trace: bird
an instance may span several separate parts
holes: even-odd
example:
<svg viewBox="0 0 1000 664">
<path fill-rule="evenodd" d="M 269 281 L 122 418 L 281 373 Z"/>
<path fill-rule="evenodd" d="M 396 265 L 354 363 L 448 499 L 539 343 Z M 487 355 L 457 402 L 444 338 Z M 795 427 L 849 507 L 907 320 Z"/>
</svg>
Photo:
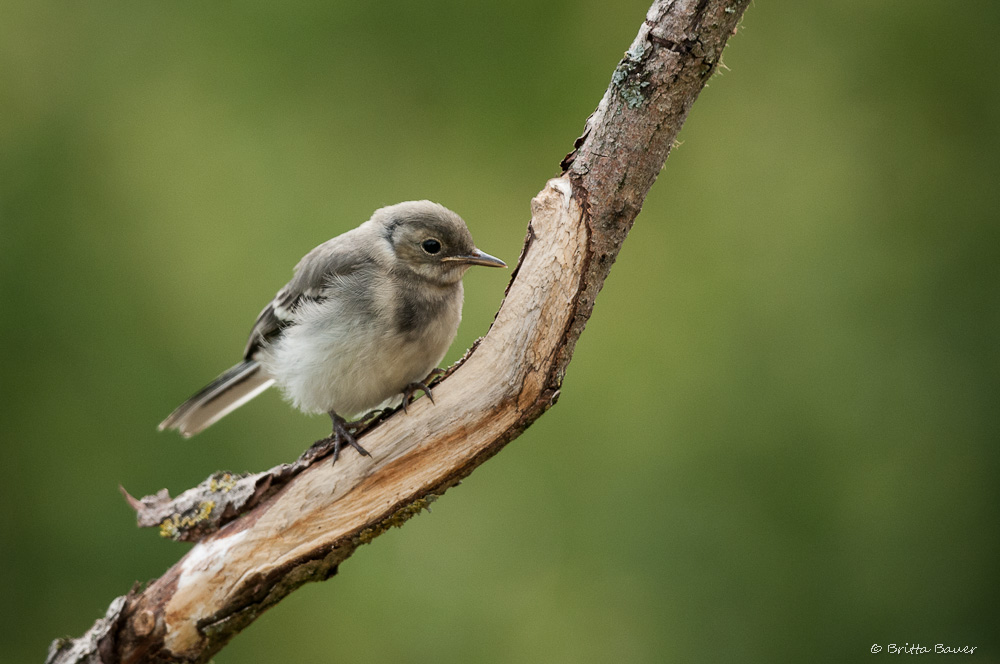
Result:
<svg viewBox="0 0 1000 664">
<path fill-rule="evenodd" d="M 261 311 L 252 327 L 241 361 L 189 398 L 159 424 L 159 430 L 177 430 L 184 437 L 193 436 L 276 384 L 287 401 L 306 414 L 326 413 L 332 421 L 332 434 L 321 442 L 332 444 L 334 464 L 345 444 L 370 457 L 353 436 L 369 413 L 406 404 L 418 390 L 434 399 L 428 384 L 456 335 L 463 305 L 463 276 L 470 266 L 506 267 L 505 262 L 478 249 L 466 224 L 458 214 L 432 201 L 406 201 L 378 209 L 362 224 L 315 247 L 297 263 L 292 278 Z"/>
</svg>

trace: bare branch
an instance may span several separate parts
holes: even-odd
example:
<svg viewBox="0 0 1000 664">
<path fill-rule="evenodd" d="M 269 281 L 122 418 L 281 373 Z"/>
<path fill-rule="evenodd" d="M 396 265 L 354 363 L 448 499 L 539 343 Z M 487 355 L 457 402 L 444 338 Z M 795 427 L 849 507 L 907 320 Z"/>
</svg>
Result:
<svg viewBox="0 0 1000 664">
<path fill-rule="evenodd" d="M 328 578 L 353 551 L 391 526 L 399 526 L 515 438 L 557 400 L 564 374 L 602 284 L 696 97 L 712 73 L 749 0 L 656 0 L 572 153 L 563 160 L 564 176 L 550 181 L 532 202 L 532 216 L 521 258 L 491 331 L 435 390 L 436 406 L 421 398 L 405 414 L 392 414 L 365 435 L 363 444 L 374 456 L 343 455 L 336 465 L 315 462 L 290 474 L 284 465 L 248 480 L 247 501 L 228 507 L 232 517 L 250 505 L 250 511 L 213 531 L 219 524 L 193 529 L 191 538 L 206 535 L 181 560 L 144 590 L 115 600 L 107 615 L 82 639 L 54 642 L 47 662 L 205 662 L 246 625 L 301 584 Z M 139 507 L 171 517 L 219 497 L 210 480 L 182 495 L 186 508 L 164 496 Z"/>
</svg>

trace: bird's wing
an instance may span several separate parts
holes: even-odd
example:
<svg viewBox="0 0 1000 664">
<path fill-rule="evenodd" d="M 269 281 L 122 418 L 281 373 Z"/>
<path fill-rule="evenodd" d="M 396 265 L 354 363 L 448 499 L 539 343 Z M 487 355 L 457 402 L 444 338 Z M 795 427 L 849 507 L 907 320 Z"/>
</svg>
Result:
<svg viewBox="0 0 1000 664">
<path fill-rule="evenodd" d="M 318 246 L 307 254 L 296 266 L 293 278 L 277 293 L 275 297 L 259 314 L 250 334 L 244 353 L 244 358 L 249 360 L 263 344 L 278 334 L 284 327 L 293 322 L 295 313 L 304 303 L 323 300 L 331 278 L 350 274 L 373 260 L 369 254 L 361 249 L 348 233 Z"/>
</svg>

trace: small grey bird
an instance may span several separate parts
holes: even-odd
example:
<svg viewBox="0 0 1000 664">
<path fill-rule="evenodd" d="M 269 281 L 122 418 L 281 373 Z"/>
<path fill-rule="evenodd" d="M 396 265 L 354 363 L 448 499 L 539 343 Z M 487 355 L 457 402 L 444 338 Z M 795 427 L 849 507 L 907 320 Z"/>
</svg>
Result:
<svg viewBox="0 0 1000 664">
<path fill-rule="evenodd" d="M 464 220 L 451 210 L 430 201 L 414 201 L 381 208 L 365 223 L 314 248 L 297 265 L 292 279 L 261 312 L 253 326 L 242 360 L 180 406 L 158 426 L 160 430 L 176 429 L 186 438 L 199 432 L 276 383 L 289 401 L 305 413 L 328 413 L 333 424 L 334 463 L 343 444 L 349 444 L 363 454 L 369 454 L 354 440 L 355 424 L 346 419 L 406 402 L 418 389 L 433 397 L 425 383 L 436 369 L 457 333 L 463 301 L 462 276 L 471 265 L 506 267 L 504 262 L 477 249 Z"/>
</svg>

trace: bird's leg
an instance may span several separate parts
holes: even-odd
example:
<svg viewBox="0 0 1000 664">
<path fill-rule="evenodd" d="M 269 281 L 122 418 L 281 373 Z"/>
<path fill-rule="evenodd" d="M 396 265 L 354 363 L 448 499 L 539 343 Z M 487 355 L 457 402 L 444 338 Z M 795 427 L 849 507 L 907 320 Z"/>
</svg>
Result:
<svg viewBox="0 0 1000 664">
<path fill-rule="evenodd" d="M 404 412 L 408 412 L 408 404 L 415 393 L 419 390 L 423 391 L 433 403 L 435 403 L 432 392 L 428 384 L 439 375 L 444 374 L 443 370 L 435 368 L 423 381 L 413 382 L 407 385 L 403 390 L 403 396 L 402 405 Z"/>
<path fill-rule="evenodd" d="M 348 422 L 333 411 L 328 412 L 332 422 L 333 428 L 331 435 L 327 440 L 333 442 L 333 463 L 335 464 L 339 456 L 339 452 L 345 443 L 354 448 L 361 454 L 365 456 L 371 456 L 369 452 L 362 447 L 356 440 L 354 435 L 364 421 Z"/>
</svg>

